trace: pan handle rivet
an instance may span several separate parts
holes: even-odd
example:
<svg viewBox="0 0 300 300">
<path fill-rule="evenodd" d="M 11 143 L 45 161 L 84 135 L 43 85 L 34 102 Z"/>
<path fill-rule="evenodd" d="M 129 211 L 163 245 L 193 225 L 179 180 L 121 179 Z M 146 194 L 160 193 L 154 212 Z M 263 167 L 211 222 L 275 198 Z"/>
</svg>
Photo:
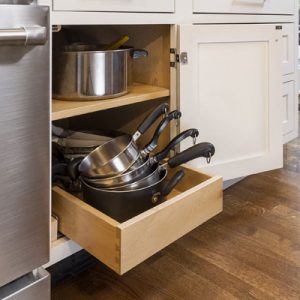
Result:
<svg viewBox="0 0 300 300">
<path fill-rule="evenodd" d="M 160 193 L 157 193 L 153 195 L 152 199 L 152 203 L 155 204 L 157 203 L 159 199 Z"/>
<path fill-rule="evenodd" d="M 168 115 L 168 108 L 166 106 L 164 116 L 165 117 L 169 116 Z"/>
</svg>

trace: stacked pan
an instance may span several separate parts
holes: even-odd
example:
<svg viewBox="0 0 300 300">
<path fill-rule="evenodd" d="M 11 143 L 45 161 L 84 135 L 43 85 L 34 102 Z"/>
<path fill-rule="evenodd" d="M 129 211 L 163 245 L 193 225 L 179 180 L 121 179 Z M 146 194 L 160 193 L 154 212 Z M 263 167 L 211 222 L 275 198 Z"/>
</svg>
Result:
<svg viewBox="0 0 300 300">
<path fill-rule="evenodd" d="M 161 202 L 176 186 L 182 179 L 185 175 L 183 170 L 179 170 L 172 177 L 168 176 L 169 170 L 196 158 L 203 157 L 209 161 L 215 152 L 214 146 L 210 143 L 204 143 L 194 144 L 199 134 L 198 129 L 190 129 L 183 132 L 176 136 L 160 153 L 152 154 L 158 144 L 159 137 L 163 131 L 172 120 L 177 120 L 181 117 L 181 113 L 176 110 L 168 113 L 168 103 L 163 103 L 157 107 L 140 125 L 137 130 L 132 136 L 128 135 L 123 135 L 112 139 L 98 147 L 82 159 L 73 159 L 68 166 L 70 177 L 74 180 L 80 177 L 84 200 L 92 206 L 110 216 L 120 222 L 123 222 L 142 212 L 147 210 Z M 156 129 L 152 139 L 147 145 L 140 150 L 136 142 L 151 126 L 160 116 L 165 116 Z M 194 145 L 186 150 L 165 161 L 171 151 L 175 149 L 181 142 L 191 137 Z"/>
</svg>

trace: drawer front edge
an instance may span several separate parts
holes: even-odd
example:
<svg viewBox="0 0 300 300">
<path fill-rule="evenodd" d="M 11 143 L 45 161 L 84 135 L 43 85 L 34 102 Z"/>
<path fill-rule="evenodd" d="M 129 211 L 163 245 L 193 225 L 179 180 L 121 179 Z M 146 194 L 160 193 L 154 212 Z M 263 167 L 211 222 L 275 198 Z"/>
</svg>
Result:
<svg viewBox="0 0 300 300">
<path fill-rule="evenodd" d="M 138 221 L 119 226 L 121 238 L 121 264 L 120 274 L 123 274 L 178 239 L 216 215 L 222 211 L 223 205 L 222 178 L 216 176 L 204 183 L 174 198 L 169 205 L 159 209 L 153 213 L 137 220 Z"/>
</svg>

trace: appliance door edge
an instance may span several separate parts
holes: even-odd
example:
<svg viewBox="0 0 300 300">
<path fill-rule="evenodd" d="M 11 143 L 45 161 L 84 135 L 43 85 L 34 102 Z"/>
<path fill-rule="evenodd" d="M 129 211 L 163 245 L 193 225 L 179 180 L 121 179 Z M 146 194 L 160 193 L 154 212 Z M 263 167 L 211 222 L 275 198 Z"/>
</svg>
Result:
<svg viewBox="0 0 300 300">
<path fill-rule="evenodd" d="M 39 300 L 41 299 L 46 300 L 50 300 L 50 274 L 45 270 L 41 268 L 27 274 L 7 285 L 1 288 L 0 289 L 0 300 Z"/>
</svg>

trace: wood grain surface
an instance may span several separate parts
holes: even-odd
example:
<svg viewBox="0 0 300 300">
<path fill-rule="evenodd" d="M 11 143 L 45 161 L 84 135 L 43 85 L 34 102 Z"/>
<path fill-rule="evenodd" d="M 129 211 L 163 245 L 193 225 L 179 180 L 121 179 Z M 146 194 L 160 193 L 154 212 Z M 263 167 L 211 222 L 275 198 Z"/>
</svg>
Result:
<svg viewBox="0 0 300 300">
<path fill-rule="evenodd" d="M 122 299 L 185 299 L 189 300 L 198 299 L 204 300 L 213 299 L 259 299 L 265 300 L 284 299 L 300 299 L 300 138 L 285 146 L 285 165 L 283 169 L 273 171 L 251 176 L 225 191 L 224 198 L 224 212 L 169 246 L 123 276 L 119 277 L 100 263 L 96 262 L 87 269 L 59 283 L 52 291 L 52 299 L 59 300 L 69 299 L 76 300 L 104 299 L 109 300 Z"/>
</svg>

